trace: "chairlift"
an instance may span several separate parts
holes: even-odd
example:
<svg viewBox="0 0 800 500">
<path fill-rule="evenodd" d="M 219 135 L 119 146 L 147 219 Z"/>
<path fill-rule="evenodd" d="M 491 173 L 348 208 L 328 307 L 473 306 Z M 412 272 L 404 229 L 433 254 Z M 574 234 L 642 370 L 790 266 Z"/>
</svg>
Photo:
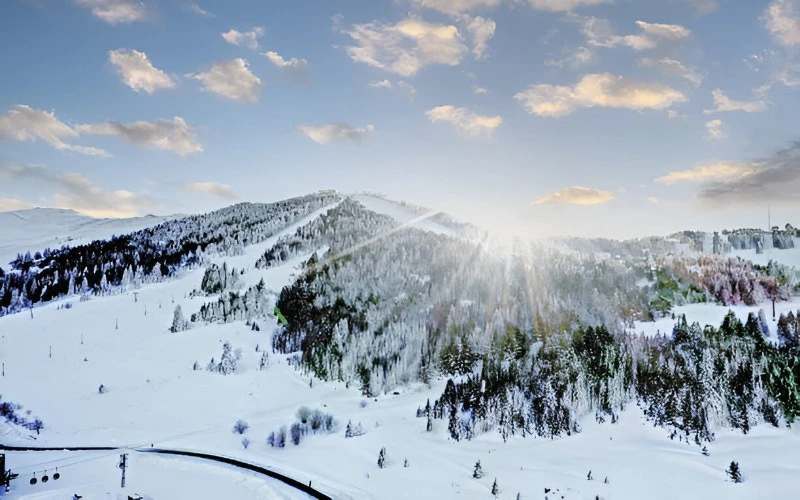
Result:
<svg viewBox="0 0 800 500">
<path fill-rule="evenodd" d="M 44 483 L 48 482 L 49 478 L 45 470 L 45 474 L 42 476 L 41 481 L 43 483 Z"/>
<path fill-rule="evenodd" d="M 36 485 L 38 482 L 37 478 L 35 476 L 35 472 L 34 472 L 32 477 L 29 482 L 32 485 Z"/>
<path fill-rule="evenodd" d="M 58 469 L 56 469 L 56 471 L 53 475 L 52 479 L 54 480 L 58 480 L 60 477 L 60 472 L 59 474 Z"/>
</svg>

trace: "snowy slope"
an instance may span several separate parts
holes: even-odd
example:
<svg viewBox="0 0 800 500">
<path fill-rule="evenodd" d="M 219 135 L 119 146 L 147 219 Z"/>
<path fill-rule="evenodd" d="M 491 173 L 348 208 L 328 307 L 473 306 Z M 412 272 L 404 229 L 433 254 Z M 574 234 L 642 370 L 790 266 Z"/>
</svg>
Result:
<svg viewBox="0 0 800 500">
<path fill-rule="evenodd" d="M 16 472 L 20 474 L 20 480 L 13 483 L 15 487 L 5 498 L 32 500 L 54 500 L 71 499 L 76 492 L 88 500 L 103 498 L 126 499 L 128 494 L 139 494 L 146 500 L 192 498 L 241 498 L 278 499 L 304 499 L 308 496 L 277 481 L 270 480 L 256 474 L 191 458 L 160 456 L 142 453 L 128 452 L 125 490 L 120 487 L 120 471 L 117 467 L 121 451 L 73 452 L 68 451 L 25 453 L 13 452 L 7 453 L 7 461 L 15 465 Z M 29 481 L 35 471 L 37 479 L 41 480 L 45 467 L 51 467 L 47 472 L 50 479 L 46 484 L 39 481 L 36 485 L 30 485 Z M 60 476 L 58 480 L 52 479 L 57 465 Z"/>
<path fill-rule="evenodd" d="M 165 221 L 181 217 L 177 215 L 171 216 L 156 216 L 150 215 L 141 217 L 120 219 L 99 219 L 86 216 L 71 210 L 47 208 L 34 208 L 34 209 L 6 212 L 0 212 L 0 267 L 4 267 L 20 253 L 40 251 L 47 247 L 58 248 L 64 245 L 73 246 L 90 242 L 94 240 L 108 238 L 114 235 L 125 234 L 153 226 Z"/>
<path fill-rule="evenodd" d="M 457 233 L 452 228 L 425 217 L 435 215 L 437 212 L 429 213 L 418 213 L 412 209 L 399 203 L 386 199 L 370 195 L 362 194 L 358 194 L 349 196 L 360 203 L 366 208 L 377 213 L 386 215 L 394 219 L 401 224 L 407 224 L 411 227 L 438 234 L 450 236 L 457 236 Z"/>
<path fill-rule="evenodd" d="M 541 498 L 545 487 L 553 490 L 551 498 L 624 500 L 691 498 L 791 498 L 795 491 L 792 480 L 800 475 L 800 432 L 759 426 L 749 434 L 721 431 L 710 446 L 711 457 L 704 457 L 695 446 L 667 439 L 667 431 L 645 422 L 636 406 L 630 406 L 616 425 L 585 420 L 582 433 L 561 439 L 515 438 L 504 444 L 495 432 L 458 444 L 447 438 L 446 422 L 436 420 L 433 433 L 425 433 L 425 420 L 414 417 L 417 406 L 440 395 L 445 381 L 437 380 L 431 388 L 415 386 L 365 402 L 356 387 L 312 381 L 287 363 L 287 357 L 271 353 L 269 368 L 258 371 L 259 349 L 270 345 L 271 323 L 256 333 L 242 323 L 200 326 L 176 334 L 168 331 L 176 303 L 189 315 L 210 298 L 185 298 L 200 282 L 204 269 L 196 269 L 170 281 L 144 286 L 139 291 L 78 302 L 75 297 L 34 309 L 32 318 L 27 312 L 0 317 L 0 359 L 5 365 L 5 377 L 0 378 L 2 399 L 22 403 L 46 424 L 42 435 L 29 437 L 0 423 L 0 440 L 6 444 L 67 445 L 162 446 L 216 452 L 269 466 L 303 482 L 307 481 L 336 498 L 489 498 L 492 482 L 497 477 L 502 498 Z M 284 498 L 277 487 L 231 471 L 210 469 L 168 459 L 137 456 L 128 473 L 141 492 L 163 498 L 198 498 L 198 487 L 230 499 Z M 297 409 L 303 405 L 332 413 L 340 424 L 336 434 L 309 436 L 299 445 L 276 450 L 265 443 L 267 434 L 293 422 Z M 245 270 L 248 284 L 264 277 L 268 287 L 276 292 L 290 282 L 301 257 L 264 271 L 252 269 L 269 241 L 247 248 L 243 255 L 216 259 Z M 62 471 L 94 493 L 115 492 L 115 456 Z M 219 358 L 224 339 L 242 350 L 241 371 L 229 376 L 191 369 L 195 360 L 203 367 L 211 357 Z M 726 482 L 724 470 L 731 460 L 739 460 L 748 482 L 738 485 Z M 245 450 L 231 428 L 238 418 L 248 421 L 251 445 Z M 7 466 L 31 473 L 36 467 L 29 455 L 11 454 Z M 368 434 L 347 440 L 343 428 L 349 420 L 362 423 Z M 61 483 L 50 482 L 35 491 L 58 494 L 24 498 L 59 498 Z M 376 461 L 380 447 L 387 447 L 387 469 L 378 469 Z M 473 464 L 480 459 L 486 476 L 480 480 L 471 478 Z M 219 482 L 219 488 L 196 476 L 207 474 Z M 271 238 L 296 232 L 297 223 Z M 46 467 L 75 462 L 73 455 Z M 169 490 L 168 477 L 184 487 Z M 72 309 L 58 309 L 66 300 L 73 303 Z M 96 392 L 101 383 L 109 389 L 104 395 Z M 324 212 L 328 208 L 315 212 L 298 225 Z M 595 481 L 585 480 L 590 469 Z"/>
</svg>

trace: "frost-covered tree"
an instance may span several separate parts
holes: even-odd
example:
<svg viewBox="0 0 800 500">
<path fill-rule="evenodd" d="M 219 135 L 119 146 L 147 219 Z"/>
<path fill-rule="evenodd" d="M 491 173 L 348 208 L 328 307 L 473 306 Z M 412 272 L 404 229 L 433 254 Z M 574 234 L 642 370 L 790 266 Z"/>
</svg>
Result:
<svg viewBox="0 0 800 500">
<path fill-rule="evenodd" d="M 176 305 L 173 316 L 172 326 L 170 327 L 170 331 L 174 333 L 184 331 L 188 329 L 188 323 L 185 319 L 180 305 Z"/>
<path fill-rule="evenodd" d="M 238 420 L 233 427 L 233 432 L 239 434 L 243 434 L 249 429 L 249 425 L 246 421 L 242 420 Z"/>
<path fill-rule="evenodd" d="M 475 465 L 472 477 L 478 479 L 482 478 L 484 475 L 484 473 L 479 459 Z"/>
<path fill-rule="evenodd" d="M 740 483 L 744 481 L 743 480 L 740 468 L 738 462 L 732 461 L 729 467 L 726 471 L 726 473 L 732 482 L 736 483 Z"/>
<path fill-rule="evenodd" d="M 386 451 L 385 447 L 382 447 L 379 453 L 377 464 L 379 468 L 385 468 L 386 464 L 385 462 L 386 460 Z"/>
</svg>

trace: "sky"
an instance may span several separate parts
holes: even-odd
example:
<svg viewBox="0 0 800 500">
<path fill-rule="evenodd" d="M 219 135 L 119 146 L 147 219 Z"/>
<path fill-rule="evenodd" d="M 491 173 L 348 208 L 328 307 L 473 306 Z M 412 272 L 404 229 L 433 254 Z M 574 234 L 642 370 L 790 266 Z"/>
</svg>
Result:
<svg viewBox="0 0 800 500">
<path fill-rule="evenodd" d="M 0 14 L 0 212 L 37 206 L 67 208 L 98 217 L 204 212 L 242 201 L 271 202 L 324 189 L 372 192 L 434 208 L 502 234 L 535 237 L 565 235 L 622 238 L 694 230 L 767 226 L 769 208 L 773 224 L 800 223 L 800 0 L 197 0 L 2 0 Z"/>
</svg>

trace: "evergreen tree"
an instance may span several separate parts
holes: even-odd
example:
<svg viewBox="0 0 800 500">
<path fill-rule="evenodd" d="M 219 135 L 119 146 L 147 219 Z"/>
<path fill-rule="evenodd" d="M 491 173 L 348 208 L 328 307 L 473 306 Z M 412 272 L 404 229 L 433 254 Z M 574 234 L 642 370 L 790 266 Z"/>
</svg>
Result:
<svg viewBox="0 0 800 500">
<path fill-rule="evenodd" d="M 592 475 L 591 470 L 590 470 L 587 475 L 587 480 L 593 480 L 593 479 Z"/>
<path fill-rule="evenodd" d="M 385 468 L 386 452 L 386 451 L 385 447 L 382 447 L 379 453 L 377 464 L 379 468 Z"/>
<path fill-rule="evenodd" d="M 352 431 L 351 425 L 351 421 L 348 421 L 348 423 L 346 427 L 345 436 L 345 438 L 350 438 L 353 436 Z"/>
<path fill-rule="evenodd" d="M 495 478 L 493 483 L 491 491 L 492 495 L 496 497 L 499 495 L 500 491 L 497 481 L 497 479 Z"/>
<path fill-rule="evenodd" d="M 426 431 L 431 433 L 433 425 L 432 422 L 432 416 L 429 414 L 427 418 Z"/>
<path fill-rule="evenodd" d="M 741 483 L 743 480 L 739 466 L 738 462 L 732 461 L 729 467 L 726 471 L 727 474 L 732 481 L 736 483 Z"/>
<path fill-rule="evenodd" d="M 185 319 L 182 312 L 181 306 L 177 305 L 174 311 L 172 325 L 170 331 L 174 333 L 184 331 L 188 328 L 188 323 Z"/>
<path fill-rule="evenodd" d="M 484 475 L 480 461 L 479 459 L 475 464 L 474 469 L 473 476 L 471 477 L 478 479 L 482 478 Z"/>
<path fill-rule="evenodd" d="M 706 446 L 703 446 L 701 453 L 705 456 L 709 456 L 709 452 Z"/>
</svg>

